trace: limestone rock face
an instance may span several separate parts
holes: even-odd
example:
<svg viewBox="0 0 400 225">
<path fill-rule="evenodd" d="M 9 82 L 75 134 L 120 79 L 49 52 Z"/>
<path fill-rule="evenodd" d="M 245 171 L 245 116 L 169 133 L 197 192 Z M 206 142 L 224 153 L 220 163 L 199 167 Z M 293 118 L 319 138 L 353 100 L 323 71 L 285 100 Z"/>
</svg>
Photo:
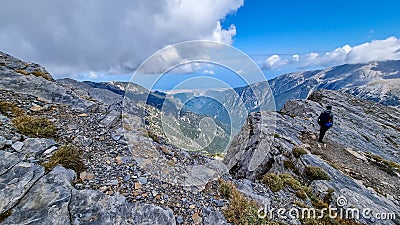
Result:
<svg viewBox="0 0 400 225">
<path fill-rule="evenodd" d="M 0 89 L 17 91 L 15 92 L 30 94 L 44 99 L 50 102 L 53 102 L 67 104 L 83 110 L 91 110 L 95 107 L 95 103 L 81 98 L 70 89 L 66 88 L 56 84 L 53 79 L 44 68 L 36 64 L 24 62 L 9 55 L 2 52 L 0 52 L 0 62 L 2 66 L 0 68 Z M 41 76 L 37 76 L 29 73 L 33 71 L 40 71 L 50 77 L 47 79 Z"/>
<path fill-rule="evenodd" d="M 136 203 L 135 204 L 127 203 L 124 197 L 119 195 L 112 196 L 112 197 L 96 191 L 87 190 L 79 191 L 74 190 L 71 201 L 72 224 L 85 224 L 89 223 L 94 224 L 146 224 L 160 224 L 171 225 L 175 224 L 175 219 L 171 210 L 165 210 L 160 207 L 148 204 Z"/>
<path fill-rule="evenodd" d="M 74 177 L 74 172 L 70 170 L 67 170 L 61 167 L 57 167 L 48 174 L 37 181 L 22 198 L 15 207 L 12 208 L 12 213 L 2 224 L 28 224 L 32 223 L 43 224 L 70 224 L 68 207 L 71 196 L 71 191 L 72 187 L 70 183 Z M 42 172 L 43 174 L 43 167 Z"/>
<path fill-rule="evenodd" d="M 109 196 L 98 191 L 90 190 L 85 190 L 79 191 L 73 188 L 71 184 L 75 176 L 74 171 L 58 166 L 45 176 L 44 173 L 44 168 L 36 164 L 20 162 L 0 176 L 0 196 L 2 200 L 0 204 L 0 212 L 1 214 L 9 210 L 12 212 L 1 224 L 67 224 L 117 224 L 156 224 L 175 225 L 175 217 L 170 209 L 166 209 L 153 205 L 141 203 L 128 203 L 124 197 L 120 195 Z M 7 165 L 4 161 L 0 161 L 2 168 L 7 167 L 19 161 L 13 154 L 9 154 L 9 159 L 13 162 Z M 6 154 L 4 152 L 0 152 L 1 156 Z"/>
<path fill-rule="evenodd" d="M 398 147 L 400 133 L 398 127 L 394 124 L 400 124 L 400 113 L 397 109 L 385 106 L 366 100 L 362 100 L 350 95 L 334 91 L 320 90 L 311 94 L 308 100 L 294 100 L 287 102 L 280 112 L 268 112 L 254 113 L 250 115 L 245 126 L 233 142 L 224 160 L 231 174 L 237 178 L 246 178 L 254 181 L 259 179 L 267 172 L 294 174 L 292 170 L 284 166 L 284 161 L 291 160 L 303 178 L 304 167 L 315 166 L 322 168 L 330 177 L 330 181 L 313 181 L 311 184 L 317 192 L 326 192 L 329 188 L 334 190 L 333 200 L 344 196 L 348 202 L 347 206 L 361 209 L 369 208 L 376 212 L 400 212 L 399 194 L 394 187 L 398 186 L 399 174 L 392 176 L 381 171 L 375 169 L 373 160 L 369 162 L 365 162 L 351 154 L 346 149 L 350 148 L 359 155 L 374 154 L 386 160 L 398 163 L 400 162 Z M 323 111 L 326 105 L 332 105 L 334 114 L 334 126 L 326 133 L 325 144 L 319 144 L 317 140 L 319 125 L 316 123 L 319 113 Z M 379 176 L 388 176 L 389 186 L 393 186 L 393 191 L 386 193 L 396 198 L 386 198 L 367 188 L 362 184 L 377 175 L 380 183 L 385 178 Z M 300 146 L 310 152 L 320 152 L 321 156 L 310 154 L 303 155 L 299 158 L 293 157 L 292 151 L 295 146 Z M 260 118 L 268 118 L 272 116 L 276 118 L 276 127 L 269 127 L 262 124 Z M 261 157 L 259 166 L 251 169 L 250 160 L 255 157 Z M 350 177 L 352 171 L 365 171 L 365 174 L 359 174 L 361 182 Z M 342 151 L 349 155 L 344 157 L 352 158 L 352 162 L 340 162 L 339 157 Z M 363 218 L 361 222 L 370 224 L 374 223 L 391 224 L 393 222 L 370 220 Z M 262 137 L 275 137 L 269 144 L 260 145 Z M 338 161 L 338 167 L 333 167 L 320 157 L 327 157 L 331 160 L 331 164 L 335 164 L 335 156 Z M 267 149 L 264 155 L 254 155 L 258 149 Z M 351 168 L 353 161 L 364 166 Z M 348 167 L 341 166 L 346 163 Z"/>
</svg>

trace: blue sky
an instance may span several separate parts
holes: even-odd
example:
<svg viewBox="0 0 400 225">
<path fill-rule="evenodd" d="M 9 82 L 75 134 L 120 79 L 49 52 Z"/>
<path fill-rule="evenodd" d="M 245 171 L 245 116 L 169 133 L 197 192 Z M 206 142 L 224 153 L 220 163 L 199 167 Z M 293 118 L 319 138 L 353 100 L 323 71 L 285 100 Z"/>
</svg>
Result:
<svg viewBox="0 0 400 225">
<path fill-rule="evenodd" d="M 243 51 L 259 64 L 267 79 L 286 73 L 300 71 L 318 69 L 348 63 L 368 63 L 369 57 L 358 60 L 341 60 L 336 58 L 332 59 L 323 55 L 333 53 L 337 48 L 340 52 L 345 45 L 353 48 L 374 42 L 376 47 L 366 47 L 356 50 L 352 49 L 354 54 L 349 58 L 358 58 L 357 55 L 374 54 L 374 48 L 386 48 L 392 47 L 400 49 L 400 44 L 398 38 L 400 38 L 400 1 L 346 1 L 342 0 L 334 1 L 319 1 L 315 0 L 305 1 L 256 1 L 245 1 L 242 7 L 222 20 L 222 27 L 229 28 L 233 23 L 236 28 L 236 34 L 233 38 L 233 46 Z M 306 59 L 312 52 L 320 55 L 315 63 L 293 63 L 293 56 L 297 55 Z M 264 66 L 266 59 L 277 55 L 281 61 L 288 61 L 281 66 L 273 67 Z M 399 59 L 399 54 L 395 54 L 392 58 L 384 49 L 378 53 L 387 56 L 386 58 L 379 55 L 371 56 L 371 60 Z M 173 87 L 163 84 L 158 87 L 167 89 Z M 225 71 L 214 68 L 219 73 L 224 73 Z M 349 53 L 345 52 L 343 57 L 348 58 Z M 395 39 L 386 40 L 391 37 Z"/>
<path fill-rule="evenodd" d="M 370 0 L 360 1 L 346 1 L 342 0 L 326 1 L 311 0 L 309 1 L 246 1 L 243 7 L 239 8 L 237 12 L 227 17 L 224 21 L 223 25 L 235 24 L 237 31 L 233 45 L 250 55 L 254 60 L 259 61 L 276 54 L 282 57 L 290 57 L 295 54 L 308 54 L 312 52 L 323 54 L 345 45 L 355 46 L 375 40 L 383 40 L 393 36 L 400 39 L 400 1 L 374 1 Z M 268 70 L 264 72 L 276 75 L 288 71 L 298 70 L 295 68 L 281 68 L 282 70 Z M 314 69 L 311 67 L 303 69 Z"/>
<path fill-rule="evenodd" d="M 232 45 L 251 57 L 263 71 L 267 79 L 289 72 L 317 69 L 348 63 L 364 63 L 381 60 L 400 59 L 400 2 L 396 0 L 383 0 L 379 1 L 365 0 L 329 0 L 287 1 L 253 0 L 183 0 L 179 1 L 167 0 L 150 1 L 134 0 L 121 0 L 116 2 L 89 0 L 85 1 L 77 0 L 61 1 L 43 0 L 38 4 L 29 0 L 4 0 L 0 9 L 0 51 L 4 51 L 24 60 L 38 63 L 46 67 L 55 78 L 69 77 L 79 80 L 108 81 L 115 80 L 128 81 L 137 67 L 147 58 L 164 47 L 191 40 L 207 40 L 220 42 Z M 216 77 L 229 77 L 231 71 L 211 65 L 204 66 L 190 65 L 172 71 L 157 88 L 170 89 L 185 77 L 207 74 Z M 189 55 L 196 54 L 196 49 L 189 49 L 185 52 L 171 52 L 161 58 L 163 62 L 180 63 Z M 242 85 L 234 80 L 233 86 Z M 14 13 L 17 7 L 19 13 Z"/>
<path fill-rule="evenodd" d="M 245 1 L 244 6 L 238 9 L 236 13 L 227 17 L 223 24 L 235 24 L 238 33 L 234 39 L 234 45 L 251 55 L 253 54 L 294 53 L 308 53 L 312 51 L 330 51 L 345 44 L 356 45 L 376 39 L 384 39 L 390 36 L 400 37 L 400 2 L 395 0 L 389 1 L 385 0 L 381 1 L 363 0 L 365 1 L 346 1 L 342 0 L 328 1 L 313 0 L 305 1 L 287 1 Z"/>
</svg>

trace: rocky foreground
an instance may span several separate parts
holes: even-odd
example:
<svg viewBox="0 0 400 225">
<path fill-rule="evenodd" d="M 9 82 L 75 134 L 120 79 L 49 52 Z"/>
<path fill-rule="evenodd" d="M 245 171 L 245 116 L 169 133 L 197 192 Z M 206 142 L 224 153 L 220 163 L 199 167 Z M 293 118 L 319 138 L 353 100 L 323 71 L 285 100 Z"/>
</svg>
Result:
<svg viewBox="0 0 400 225">
<path fill-rule="evenodd" d="M 339 197 L 346 197 L 348 207 L 372 209 L 376 212 L 394 212 L 400 219 L 399 167 L 400 113 L 397 109 L 358 99 L 350 95 L 326 90 L 315 91 L 307 100 L 288 101 L 280 112 L 260 112 L 251 114 L 242 130 L 228 151 L 224 160 L 225 168 L 210 157 L 190 152 L 168 145 L 144 132 L 134 131 L 134 143 L 124 136 L 121 113 L 124 90 L 116 85 L 105 88 L 68 79 L 54 81 L 45 69 L 36 64 L 27 63 L 0 52 L 0 203 L 0 224 L 226 224 L 230 223 L 243 224 L 265 224 L 267 220 L 259 220 L 255 214 L 247 215 L 242 213 L 248 209 L 236 199 L 253 199 L 257 207 L 269 205 L 275 208 L 287 208 L 316 207 L 316 202 L 335 203 Z M 316 139 L 317 129 L 316 118 L 327 104 L 333 105 L 336 116 L 335 126 L 328 132 L 326 144 L 317 144 Z M 59 166 L 47 167 L 56 154 L 71 145 L 78 149 L 83 166 L 70 166 L 76 171 Z M 27 134 L 17 121 L 21 116 L 45 119 L 55 127 L 44 132 L 40 130 Z M 193 185 L 180 185 L 162 178 L 155 170 L 164 170 L 167 164 L 174 174 Z M 289 174 L 297 185 L 287 185 L 277 189 L 269 174 Z M 132 145 L 149 150 L 147 157 L 159 159 L 149 168 L 144 156 L 131 151 Z M 311 179 L 306 172 L 310 166 L 322 169 L 329 179 Z M 399 224 L 399 220 L 377 220 L 373 218 L 358 218 L 357 223 L 374 224 Z M 267 219 L 289 224 L 313 223 L 299 219 L 277 218 Z M 244 198 L 234 198 L 226 192 L 227 184 L 232 184 Z M 274 117 L 277 125 L 265 126 L 259 121 Z M 249 163 L 255 154 L 259 162 L 255 167 Z M 200 169 L 208 172 L 199 177 L 196 172 Z M 238 216 L 230 214 L 235 209 Z"/>
</svg>

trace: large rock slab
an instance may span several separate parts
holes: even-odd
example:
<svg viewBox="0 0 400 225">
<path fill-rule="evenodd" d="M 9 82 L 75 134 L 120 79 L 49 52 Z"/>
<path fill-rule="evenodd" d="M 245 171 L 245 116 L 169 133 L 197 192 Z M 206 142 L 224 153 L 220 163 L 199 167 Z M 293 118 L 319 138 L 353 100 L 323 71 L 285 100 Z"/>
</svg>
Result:
<svg viewBox="0 0 400 225">
<path fill-rule="evenodd" d="M 50 75 L 44 68 L 37 64 L 24 62 L 0 51 L 0 62 L 6 65 L 4 66 L 0 66 L 0 89 L 9 90 L 20 93 L 36 96 L 51 102 L 66 104 L 83 111 L 90 111 L 97 107 L 96 103 L 82 98 L 69 88 L 64 87 L 54 82 Z M 20 71 L 24 71 L 28 73 L 35 71 L 40 71 L 45 73 L 50 79 L 48 80 L 40 76 L 28 75 L 24 75 L 18 72 Z"/>
<path fill-rule="evenodd" d="M 115 110 L 112 110 L 111 112 L 107 114 L 107 116 L 103 119 L 101 120 L 101 124 L 102 124 L 108 128 L 109 128 L 113 125 L 114 125 L 117 120 L 118 120 L 121 115 L 121 113 Z"/>
<path fill-rule="evenodd" d="M 23 162 L 20 162 L 14 166 L 6 173 L 0 176 L 0 214 L 1 214 L 14 207 L 18 202 L 28 191 L 35 183 L 40 178 L 44 175 L 44 168 L 36 164 Z"/>
<path fill-rule="evenodd" d="M 4 151 L 0 151 L 0 175 L 2 175 L 4 174 L 10 169 L 21 161 L 22 161 L 22 156 L 18 154 L 8 152 Z"/>
<path fill-rule="evenodd" d="M 29 191 L 12 210 L 12 214 L 4 220 L 1 224 L 41 224 L 46 225 L 61 224 L 70 225 L 70 217 L 68 208 L 71 196 L 71 192 L 72 188 L 71 183 L 75 175 L 73 171 L 57 166 L 51 172 L 40 179 L 35 183 Z"/>
<path fill-rule="evenodd" d="M 171 225 L 175 224 L 175 219 L 171 210 L 166 210 L 154 205 L 139 203 L 133 204 L 127 203 L 125 197 L 116 194 L 115 196 L 109 196 L 97 191 L 89 190 L 84 190 L 80 191 L 74 190 L 73 191 L 70 207 L 71 207 L 72 223 L 77 225 L 82 224 L 94 224 L 102 225 L 125 224 L 136 224 L 151 225 L 155 224 L 164 225 Z"/>
<path fill-rule="evenodd" d="M 27 156 L 32 156 L 36 157 L 40 156 L 43 152 L 51 147 L 56 145 L 56 143 L 53 139 L 39 138 L 28 138 L 23 141 L 24 144 L 23 147 L 20 151 L 20 153 L 22 153 L 26 155 Z"/>
</svg>

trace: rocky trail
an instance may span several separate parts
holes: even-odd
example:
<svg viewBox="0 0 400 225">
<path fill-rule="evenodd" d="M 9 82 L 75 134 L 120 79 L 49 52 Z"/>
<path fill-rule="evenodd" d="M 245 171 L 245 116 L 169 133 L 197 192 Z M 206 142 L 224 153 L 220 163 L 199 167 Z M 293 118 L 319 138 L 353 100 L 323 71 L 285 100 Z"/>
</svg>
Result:
<svg viewBox="0 0 400 225">
<path fill-rule="evenodd" d="M 371 188 L 377 192 L 386 195 L 385 193 L 391 193 L 392 197 L 398 198 L 400 195 L 400 190 L 397 188 L 400 187 L 400 181 L 398 173 L 394 173 L 393 171 L 389 172 L 378 162 L 362 152 L 363 151 L 358 151 L 348 147 L 343 146 L 334 142 L 329 139 L 329 133 L 328 131 L 327 139 L 324 144 L 318 143 L 316 134 L 304 134 L 301 139 L 303 143 L 307 145 L 307 149 L 313 154 L 321 157 L 325 161 L 348 176 L 353 178 L 355 181 L 359 182 L 365 186 Z"/>
</svg>

